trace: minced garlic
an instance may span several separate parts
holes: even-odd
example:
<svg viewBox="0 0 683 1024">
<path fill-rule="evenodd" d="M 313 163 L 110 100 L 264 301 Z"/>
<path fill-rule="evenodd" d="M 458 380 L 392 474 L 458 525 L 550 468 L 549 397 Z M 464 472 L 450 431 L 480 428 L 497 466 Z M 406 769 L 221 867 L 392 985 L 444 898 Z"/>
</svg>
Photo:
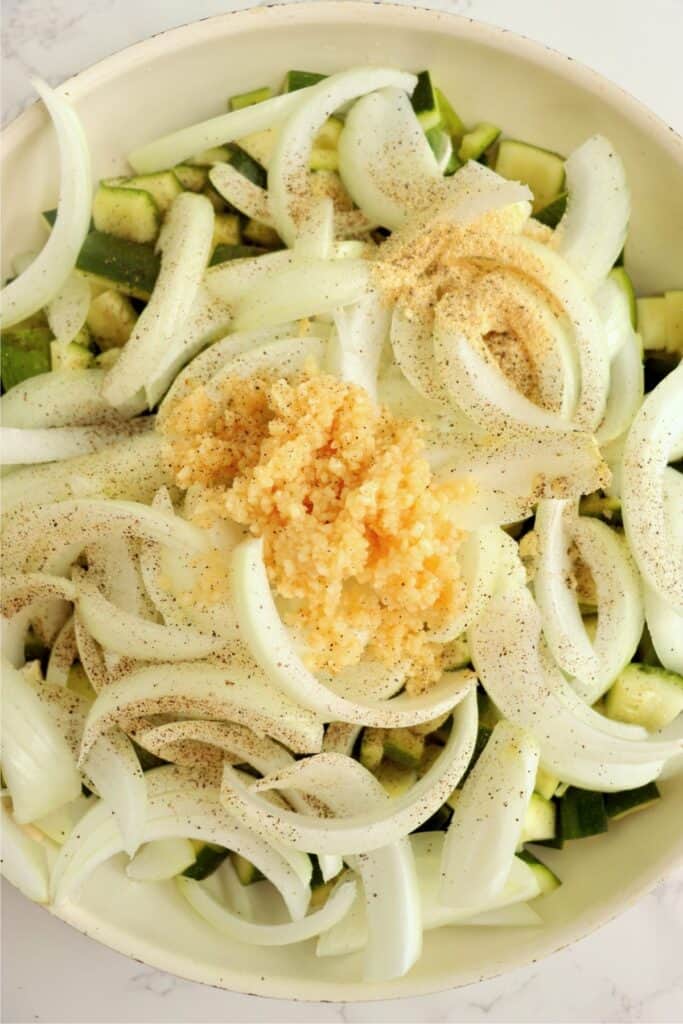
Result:
<svg viewBox="0 0 683 1024">
<path fill-rule="evenodd" d="M 423 453 L 423 430 L 419 420 L 394 418 L 386 408 L 376 405 L 363 388 L 311 371 L 289 382 L 261 377 L 226 379 L 217 398 L 200 387 L 180 402 L 165 421 L 170 466 L 178 485 L 203 487 L 205 511 L 234 520 L 264 538 L 264 553 L 271 583 L 286 607 L 286 621 L 304 638 L 311 668 L 336 672 L 368 656 L 390 665 L 409 662 L 413 690 L 429 684 L 441 673 L 437 647 L 429 641 L 427 627 L 439 628 L 461 609 L 465 595 L 456 552 L 464 536 L 452 520 L 451 506 L 458 484 L 435 481 Z"/>
</svg>

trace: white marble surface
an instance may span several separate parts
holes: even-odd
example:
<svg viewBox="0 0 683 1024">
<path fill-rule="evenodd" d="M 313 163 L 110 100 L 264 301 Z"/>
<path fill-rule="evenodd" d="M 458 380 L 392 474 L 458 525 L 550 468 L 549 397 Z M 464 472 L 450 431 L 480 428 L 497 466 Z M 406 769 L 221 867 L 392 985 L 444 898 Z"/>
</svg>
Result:
<svg viewBox="0 0 683 1024">
<path fill-rule="evenodd" d="M 683 1018 L 683 872 L 679 872 L 627 913 L 592 936 L 542 963 L 466 989 L 423 998 L 375 1004 L 299 1004 L 230 994 L 183 981 L 145 967 L 98 946 L 4 886 L 2 912 L 2 1020 L 9 1024 L 27 1021 L 112 1024 L 135 1022 L 293 1021 L 476 1022 L 681 1022 Z M 574 0 L 562 3 L 545 0 L 441 0 L 428 4 L 501 25 L 538 39 L 585 62 L 631 91 L 682 133 L 680 41 L 683 36 L 683 0 Z M 3 121 L 13 117 L 31 97 L 28 76 L 35 71 L 55 83 L 108 54 L 160 30 L 251 3 L 220 0 L 1 0 L 4 60 L 2 65 Z"/>
</svg>

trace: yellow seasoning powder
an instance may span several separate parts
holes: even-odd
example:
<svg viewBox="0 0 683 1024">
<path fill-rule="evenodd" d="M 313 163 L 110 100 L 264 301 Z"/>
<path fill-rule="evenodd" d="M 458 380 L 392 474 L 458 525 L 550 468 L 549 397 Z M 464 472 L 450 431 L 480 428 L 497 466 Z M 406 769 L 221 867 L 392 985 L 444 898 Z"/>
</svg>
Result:
<svg viewBox="0 0 683 1024">
<path fill-rule="evenodd" d="M 337 672 L 367 656 L 391 666 L 406 661 L 410 666 L 410 689 L 416 691 L 431 685 L 441 674 L 440 648 L 429 640 L 428 629 L 441 627 L 461 610 L 465 597 L 457 551 L 465 535 L 453 523 L 451 508 L 460 491 L 458 483 L 436 481 L 425 458 L 422 423 L 415 419 L 398 419 L 357 386 L 328 375 L 310 372 L 301 374 L 290 382 L 266 377 L 228 378 L 215 395 L 201 386 L 180 402 L 166 420 L 167 457 L 177 485 L 201 487 L 205 513 L 232 519 L 264 538 L 264 554 L 271 584 L 286 609 L 285 618 L 306 643 L 309 668 Z"/>
</svg>

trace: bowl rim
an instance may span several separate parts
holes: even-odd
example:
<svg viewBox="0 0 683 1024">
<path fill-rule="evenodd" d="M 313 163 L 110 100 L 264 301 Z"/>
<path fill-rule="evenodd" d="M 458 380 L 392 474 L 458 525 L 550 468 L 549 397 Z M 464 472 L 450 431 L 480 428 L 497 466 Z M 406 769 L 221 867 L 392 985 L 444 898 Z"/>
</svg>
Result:
<svg viewBox="0 0 683 1024">
<path fill-rule="evenodd" d="M 420 22 L 455 38 L 464 38 L 519 57 L 605 99 L 670 152 L 683 171 L 683 137 L 632 94 L 583 63 L 543 43 L 513 31 L 452 12 L 382 0 L 306 0 L 300 3 L 275 3 L 209 16 L 165 29 L 94 62 L 56 86 L 59 92 L 76 101 L 88 92 L 140 64 L 173 50 L 181 49 L 193 35 L 197 44 L 223 27 L 225 36 L 301 21 L 311 23 L 368 21 L 413 26 Z M 452 990 L 492 978 L 538 961 L 527 953 L 509 954 L 503 966 L 426 978 L 402 979 L 400 992 L 393 991 L 395 982 L 373 985 L 362 982 L 334 983 L 264 977 L 255 973 L 251 982 L 242 974 L 224 968 L 219 981 L 200 963 L 190 966 L 187 958 L 160 952 L 152 943 L 138 937 L 134 948 L 125 932 L 79 905 L 69 904 L 60 909 L 42 908 L 107 948 L 184 979 L 241 994 L 294 1001 L 351 1002 L 407 998 Z M 640 875 L 620 897 L 569 922 L 541 956 L 543 960 L 589 935 L 631 907 L 683 861 L 683 835 L 678 843 Z M 2 159 L 31 132 L 42 113 L 38 99 L 29 104 L 1 129 Z"/>
</svg>

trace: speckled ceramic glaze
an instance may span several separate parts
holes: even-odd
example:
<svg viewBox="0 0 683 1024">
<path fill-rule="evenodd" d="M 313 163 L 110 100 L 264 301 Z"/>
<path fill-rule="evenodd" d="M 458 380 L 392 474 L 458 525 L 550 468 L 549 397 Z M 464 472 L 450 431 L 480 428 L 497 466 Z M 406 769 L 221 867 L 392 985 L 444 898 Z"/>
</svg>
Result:
<svg viewBox="0 0 683 1024">
<path fill-rule="evenodd" d="M 471 121 L 484 118 L 502 123 L 508 133 L 565 153 L 596 130 L 609 136 L 625 161 L 633 195 L 633 216 L 626 261 L 641 292 L 680 286 L 674 275 L 683 265 L 683 142 L 674 132 L 623 92 L 578 64 L 508 32 L 433 11 L 352 3 L 302 4 L 228 14 L 168 32 L 119 53 L 70 80 L 64 87 L 84 120 L 98 177 L 118 172 L 124 153 L 148 139 L 225 110 L 225 96 L 263 84 L 268 76 L 276 84 L 289 66 L 332 71 L 368 62 L 417 70 L 428 65 L 455 105 Z M 620 823 L 607 834 L 548 854 L 548 862 L 560 872 L 565 885 L 538 904 L 546 926 L 528 929 L 446 929 L 426 934 L 423 958 L 406 978 L 383 984 L 360 984 L 360 957 L 316 960 L 313 942 L 287 949 L 254 949 L 217 937 L 184 903 L 171 884 L 140 884 L 126 880 L 121 857 L 104 865 L 86 887 L 79 904 L 60 910 L 60 917 L 106 945 L 168 972 L 242 992 L 314 1000 L 357 1000 L 426 993 L 483 979 L 545 956 L 591 931 L 629 905 L 683 858 L 683 770 L 679 767 L 661 784 L 664 798 L 656 807 Z M 36 211 L 54 204 L 56 149 L 43 110 L 33 106 L 3 132 L 3 260 L 40 242 Z"/>
</svg>

